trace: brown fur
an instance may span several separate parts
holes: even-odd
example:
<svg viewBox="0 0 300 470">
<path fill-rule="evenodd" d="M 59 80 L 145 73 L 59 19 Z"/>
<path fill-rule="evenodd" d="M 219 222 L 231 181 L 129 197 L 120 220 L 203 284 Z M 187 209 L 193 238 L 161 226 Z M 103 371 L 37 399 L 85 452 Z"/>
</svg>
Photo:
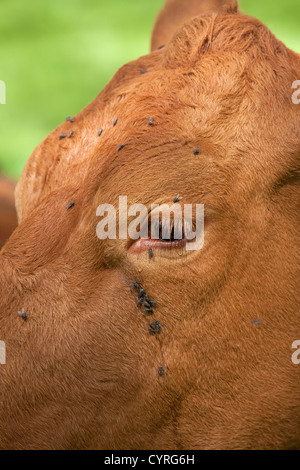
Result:
<svg viewBox="0 0 300 470">
<path fill-rule="evenodd" d="M 11 181 L 5 178 L 0 176 L 0 250 L 12 233 L 17 225 L 17 219 L 14 200 L 14 196 L 15 184 Z"/>
<path fill-rule="evenodd" d="M 238 7 L 236 0 L 201 0 L 167 0 L 156 21 L 152 36 L 151 49 L 153 51 L 162 45 L 167 44 L 175 33 L 183 26 L 185 22 L 189 21 L 194 17 L 205 14 L 213 13 L 217 14 L 226 13 L 237 13 Z"/>
<path fill-rule="evenodd" d="M 300 58 L 272 35 L 258 20 L 222 9 L 216 12 L 216 2 L 205 6 L 214 13 L 195 17 L 196 11 L 187 10 L 185 25 L 169 24 L 170 36 L 154 34 L 153 44 L 167 43 L 165 47 L 122 67 L 98 97 L 70 123 L 64 123 L 40 144 L 29 160 L 16 190 L 19 226 L 0 254 L 0 282 L 2 287 L 0 311 L 0 339 L 7 343 L 7 366 L 0 366 L 0 447 L 20 449 L 283 449 L 300 447 L 300 410 L 299 367 L 291 364 L 292 342 L 300 338 L 298 249 L 299 241 L 299 190 L 297 172 L 300 149 L 300 107 L 291 104 L 292 82 L 300 78 Z M 95 236 L 97 206 L 102 203 L 118 204 L 118 195 L 128 195 L 128 203 L 171 203 L 178 192 L 189 203 L 205 203 L 207 223 L 204 249 L 185 256 L 157 254 L 150 263 L 147 255 L 131 255 L 124 240 L 99 241 Z M 159 337 L 151 336 L 137 304 L 132 281 L 140 282 L 152 298 L 159 303 L 155 316 L 164 327 Z M 73 128 L 73 139 L 59 140 L 59 135 Z M 16 315 L 24 307 L 29 320 L 25 321 Z M 177 18 L 176 12 L 165 10 L 165 18 Z M 179 8 L 180 2 L 167 2 L 167 8 Z M 163 366 L 166 374 L 159 378 L 158 367 Z M 76 205 L 67 212 L 66 205 L 73 200 Z M 197 157 L 192 152 L 197 146 L 202 150 Z M 154 126 L 148 126 L 149 115 L 154 118 Z M 100 138 L 96 133 L 101 126 L 105 130 Z M 120 153 L 115 151 L 120 144 L 126 145 Z M 261 324 L 252 323 L 259 317 Z"/>
</svg>

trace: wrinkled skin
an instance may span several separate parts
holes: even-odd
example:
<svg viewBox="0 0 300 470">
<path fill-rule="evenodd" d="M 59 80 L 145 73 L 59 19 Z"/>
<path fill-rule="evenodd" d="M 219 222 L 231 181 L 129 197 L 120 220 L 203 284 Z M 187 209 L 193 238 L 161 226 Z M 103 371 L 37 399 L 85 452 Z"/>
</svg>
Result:
<svg viewBox="0 0 300 470">
<path fill-rule="evenodd" d="M 122 67 L 100 95 L 71 122 L 64 123 L 41 143 L 29 160 L 17 188 L 16 198 L 19 226 L 1 252 L 0 339 L 7 343 L 7 365 L 1 367 L 0 448 L 31 449 L 254 449 L 300 448 L 300 368 L 291 362 L 292 342 L 300 338 L 300 318 L 297 303 L 299 280 L 296 251 L 299 244 L 299 192 L 297 168 L 300 151 L 300 107 L 291 103 L 292 83 L 300 77 L 300 59 L 273 36 L 259 21 L 237 13 L 232 2 L 206 2 L 209 15 L 203 15 L 203 3 L 199 0 L 199 17 L 186 6 L 185 25 L 178 24 L 173 10 L 180 6 L 180 1 L 169 1 L 154 30 L 173 31 L 168 38 L 153 37 L 153 44 L 166 43 L 165 47 Z M 179 192 L 183 203 L 205 204 L 205 243 L 202 251 L 190 252 L 158 246 L 151 261 L 146 250 L 130 247 L 127 240 L 100 241 L 96 236 L 96 207 L 104 202 L 118 206 L 118 195 L 128 195 L 128 203 L 171 203 Z M 137 306 L 138 296 L 132 281 L 137 281 L 158 304 L 153 317 L 163 325 L 160 335 L 150 335 L 147 321 Z M 73 138 L 59 139 L 60 134 L 74 129 Z M 16 313 L 25 308 L 27 322 Z M 149 115 L 153 117 L 154 126 L 148 126 Z M 164 367 L 164 376 L 158 376 L 159 367 Z M 72 200 L 76 205 L 70 209 L 65 208 Z M 202 150 L 197 156 L 193 152 L 197 146 Z M 104 130 L 100 138 L 97 133 L 100 127 Z M 118 145 L 126 145 L 117 153 Z"/>
</svg>

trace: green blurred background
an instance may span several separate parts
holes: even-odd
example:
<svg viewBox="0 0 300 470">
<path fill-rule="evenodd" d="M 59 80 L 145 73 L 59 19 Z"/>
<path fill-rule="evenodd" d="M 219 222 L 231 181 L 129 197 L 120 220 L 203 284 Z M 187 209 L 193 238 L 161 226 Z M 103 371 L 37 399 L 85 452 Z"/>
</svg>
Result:
<svg viewBox="0 0 300 470">
<path fill-rule="evenodd" d="M 6 105 L 0 105 L 0 171 L 15 178 L 19 177 L 26 161 L 37 144 L 68 115 L 74 115 L 84 107 L 97 95 L 119 67 L 125 63 L 142 55 L 149 51 L 150 36 L 155 17 L 163 4 L 164 0 L 18 0 L 0 0 L 0 79 L 6 83 Z M 289 47 L 300 53 L 299 19 L 300 15 L 300 0 L 241 0 L 240 4 L 243 11 L 262 20 Z"/>
</svg>

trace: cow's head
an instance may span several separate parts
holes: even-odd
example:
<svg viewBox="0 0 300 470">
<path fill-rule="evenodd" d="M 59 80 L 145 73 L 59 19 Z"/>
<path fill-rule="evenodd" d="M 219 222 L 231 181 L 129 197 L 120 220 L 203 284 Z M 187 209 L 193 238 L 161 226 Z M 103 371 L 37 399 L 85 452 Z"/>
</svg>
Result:
<svg viewBox="0 0 300 470">
<path fill-rule="evenodd" d="M 19 448 L 187 448 L 269 448 L 294 447 L 300 444 L 299 424 L 300 412 L 299 371 L 291 360 L 291 344 L 300 337 L 300 315 L 296 307 L 297 253 L 297 159 L 300 153 L 300 107 L 292 102 L 292 84 L 300 78 L 300 58 L 274 37 L 258 20 L 239 14 L 235 2 L 183 2 L 169 0 L 155 27 L 152 53 L 122 67 L 98 97 L 73 120 L 66 121 L 40 144 L 29 160 L 16 190 L 19 226 L 1 253 L 1 340 L 6 341 L 7 365 L 1 367 L 1 446 Z M 119 196 L 127 196 L 129 204 L 171 204 L 178 193 L 182 204 L 205 204 L 205 242 L 202 250 L 186 252 L 184 242 L 159 240 L 99 240 L 96 234 L 98 205 L 107 203 L 119 208 Z"/>
</svg>

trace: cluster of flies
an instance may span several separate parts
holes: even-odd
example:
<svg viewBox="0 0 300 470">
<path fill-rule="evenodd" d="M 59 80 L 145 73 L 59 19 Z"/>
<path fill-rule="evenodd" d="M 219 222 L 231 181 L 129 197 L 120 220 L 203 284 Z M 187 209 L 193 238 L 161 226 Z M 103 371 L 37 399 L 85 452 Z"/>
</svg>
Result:
<svg viewBox="0 0 300 470">
<path fill-rule="evenodd" d="M 157 302 L 150 299 L 150 298 L 146 291 L 141 286 L 138 282 L 134 281 L 133 285 L 138 295 L 137 306 L 144 309 L 144 313 L 146 316 L 154 314 L 154 310 L 157 306 Z M 148 330 L 151 335 L 158 335 L 162 329 L 162 325 L 156 320 L 154 320 L 149 322 L 148 326 Z M 159 376 L 164 376 L 164 370 L 161 365 L 158 370 Z"/>
</svg>

